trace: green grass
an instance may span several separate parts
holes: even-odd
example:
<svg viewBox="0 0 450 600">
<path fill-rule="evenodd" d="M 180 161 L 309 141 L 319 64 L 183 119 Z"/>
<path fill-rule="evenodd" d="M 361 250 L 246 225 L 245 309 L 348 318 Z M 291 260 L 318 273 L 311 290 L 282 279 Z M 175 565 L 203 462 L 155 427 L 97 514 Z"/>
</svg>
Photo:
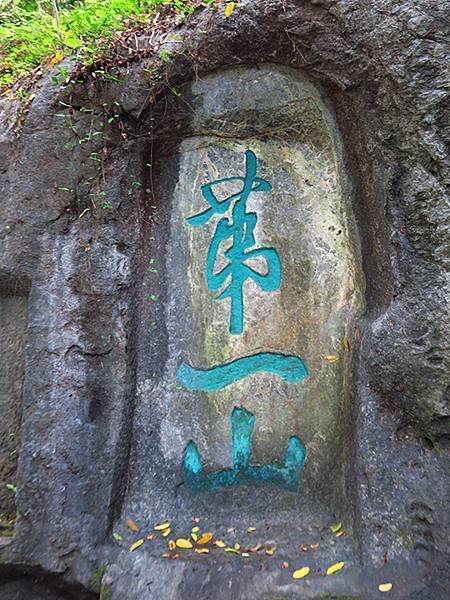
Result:
<svg viewBox="0 0 450 600">
<path fill-rule="evenodd" d="M 106 53 L 113 33 L 137 22 L 145 22 L 162 5 L 170 6 L 175 12 L 186 16 L 192 13 L 197 6 L 217 4 L 215 0 L 52 0 L 0 0 L 0 88 L 9 85 L 19 77 L 27 74 L 46 60 L 56 63 L 64 56 L 74 55 L 81 62 L 89 64 Z"/>
<path fill-rule="evenodd" d="M 96 594 L 100 594 L 102 589 L 102 581 L 107 568 L 107 565 L 100 565 L 92 575 L 90 583 L 90 587 Z"/>
</svg>

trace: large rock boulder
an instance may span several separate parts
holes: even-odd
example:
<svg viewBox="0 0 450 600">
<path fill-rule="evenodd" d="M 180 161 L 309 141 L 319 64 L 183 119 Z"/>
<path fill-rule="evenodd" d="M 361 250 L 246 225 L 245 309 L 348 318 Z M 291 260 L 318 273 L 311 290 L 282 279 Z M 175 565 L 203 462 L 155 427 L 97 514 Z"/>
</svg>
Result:
<svg viewBox="0 0 450 600">
<path fill-rule="evenodd" d="M 222 9 L 202 9 L 184 23 L 165 22 L 165 27 L 133 39 L 143 51 L 140 60 L 127 61 L 128 51 L 116 50 L 114 79 L 75 74 L 71 83 L 55 88 L 47 74 L 37 85 L 30 109 L 16 131 L 19 107 L 3 100 L 0 169 L 0 240 L 1 349 L 12 369 L 2 369 L 1 411 L 9 416 L 0 429 L 0 472 L 17 484 L 17 522 L 12 540 L 2 551 L 2 561 L 16 570 L 38 568 L 116 598 L 378 597 L 378 583 L 393 581 L 392 598 L 444 597 L 445 579 L 448 481 L 444 469 L 448 445 L 446 261 L 446 186 L 448 182 L 444 10 L 440 3 L 377 1 L 363 4 L 345 0 L 242 0 L 228 18 Z M 217 220 L 195 229 L 185 220 L 207 208 L 200 186 L 223 178 L 244 176 L 248 149 L 257 157 L 257 174 L 273 189 L 249 195 L 249 210 L 257 214 L 254 246 L 278 251 L 282 277 L 266 292 L 252 280 L 244 285 L 244 331 L 229 333 L 230 300 L 216 301 L 203 272 Z M 282 489 L 273 477 L 192 495 L 187 488 L 182 454 L 190 439 L 196 443 L 205 471 L 227 472 L 231 464 L 230 415 L 235 405 L 256 416 L 251 460 L 258 466 L 279 463 L 292 434 L 305 443 L 307 455 L 296 493 Z M 181 362 L 201 370 L 259 353 L 290 354 L 305 361 L 309 377 L 290 383 L 269 372 L 257 373 L 217 390 L 190 389 L 178 374 Z M 248 558 L 214 547 L 206 555 L 180 549 L 181 558 L 166 560 L 167 539 L 189 535 L 195 516 L 203 529 L 244 549 L 259 542 L 278 547 L 274 555 L 252 553 Z M 146 540 L 154 525 L 168 518 L 172 524 L 172 536 Z M 17 475 L 9 457 L 11 439 L 20 440 Z M 312 572 L 301 582 L 292 580 L 292 569 L 308 564 Z M 339 560 L 346 565 L 337 575 L 325 576 L 326 568 Z M 336 537 L 328 527 L 340 520 L 347 534 Z M 221 199 L 235 193 L 232 182 L 224 182 Z M 141 536 L 146 542 L 133 553 L 128 547 Z M 133 533 L 125 523 L 131 517 L 141 530 Z M 265 274 L 262 258 L 255 267 Z"/>
</svg>

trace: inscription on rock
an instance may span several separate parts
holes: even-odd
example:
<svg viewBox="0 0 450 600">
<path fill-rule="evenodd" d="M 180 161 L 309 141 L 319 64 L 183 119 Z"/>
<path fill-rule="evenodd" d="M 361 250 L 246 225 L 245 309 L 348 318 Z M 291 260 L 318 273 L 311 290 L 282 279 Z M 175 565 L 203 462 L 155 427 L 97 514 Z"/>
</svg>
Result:
<svg viewBox="0 0 450 600">
<path fill-rule="evenodd" d="M 167 296 L 164 315 L 168 342 L 168 356 L 161 381 L 146 380 L 142 388 L 152 397 L 163 397 L 164 411 L 161 427 L 161 444 L 170 468 L 178 471 L 183 456 L 184 480 L 194 492 L 240 483 L 270 483 L 308 494 L 320 489 L 323 496 L 338 497 L 343 464 L 340 456 L 348 422 L 350 355 L 343 344 L 362 308 L 362 274 L 339 138 L 332 116 L 312 84 L 282 69 L 274 73 L 265 68 L 257 70 L 237 68 L 192 84 L 193 128 L 199 134 L 181 141 L 175 156 L 167 161 L 167 177 L 176 178 L 175 186 L 161 182 L 161 192 L 171 207 L 166 248 Z M 289 478 L 283 470 L 291 459 L 294 466 Z M 325 359 L 335 355 L 335 363 Z M 226 128 L 226 139 L 219 133 Z"/>
</svg>

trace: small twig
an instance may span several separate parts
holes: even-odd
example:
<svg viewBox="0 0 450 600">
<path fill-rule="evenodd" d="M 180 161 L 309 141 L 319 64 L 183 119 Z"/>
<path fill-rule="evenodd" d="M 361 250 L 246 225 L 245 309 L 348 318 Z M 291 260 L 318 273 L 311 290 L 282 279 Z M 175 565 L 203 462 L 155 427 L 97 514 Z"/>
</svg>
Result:
<svg viewBox="0 0 450 600">
<path fill-rule="evenodd" d="M 62 36 L 60 20 L 59 11 L 57 0 L 52 0 L 52 7 L 53 17 L 54 15 L 57 31 L 57 33 L 60 44 L 62 43 Z"/>
<path fill-rule="evenodd" d="M 298 43 L 292 38 L 287 30 L 285 30 L 285 32 L 288 38 L 291 42 L 292 43 L 293 51 L 299 55 L 301 57 L 305 64 L 309 64 L 305 57 L 304 56 L 300 51 L 298 48 Z"/>
</svg>

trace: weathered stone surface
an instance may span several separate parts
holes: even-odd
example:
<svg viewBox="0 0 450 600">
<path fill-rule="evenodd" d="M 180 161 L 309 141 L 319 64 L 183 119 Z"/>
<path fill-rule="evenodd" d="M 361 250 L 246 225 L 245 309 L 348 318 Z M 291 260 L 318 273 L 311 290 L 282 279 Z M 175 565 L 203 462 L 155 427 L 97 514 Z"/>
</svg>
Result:
<svg viewBox="0 0 450 600">
<path fill-rule="evenodd" d="M 13 134 L 11 103 L 2 115 L 0 170 L 1 280 L 31 281 L 17 498 L 18 522 L 14 539 L 1 560 L 38 565 L 88 586 L 101 563 L 109 566 L 104 579 L 112 598 L 159 597 L 319 597 L 325 593 L 371 598 L 383 577 L 394 580 L 393 598 L 445 597 L 445 582 L 448 480 L 445 472 L 448 426 L 446 407 L 447 312 L 444 288 L 447 249 L 445 241 L 448 131 L 444 4 L 436 2 L 382 0 L 378 2 L 243 0 L 228 18 L 207 8 L 176 30 L 170 61 L 161 61 L 157 55 L 123 68 L 120 84 L 90 80 L 58 91 L 44 77 L 19 135 Z M 199 99 L 189 97 L 185 85 L 227 67 L 269 65 L 288 66 L 316 85 L 337 122 L 361 248 L 366 307 L 352 349 L 359 361 L 350 375 L 353 394 L 344 423 L 348 428 L 343 459 L 346 504 L 334 515 L 277 490 L 247 492 L 244 488 L 194 500 L 184 491 L 180 472 L 169 469 L 158 424 L 168 418 L 170 407 L 147 395 L 146 381 L 162 379 L 170 356 L 165 318 L 170 212 L 162 197 L 173 198 L 178 166 L 174 158 L 182 138 L 208 134 L 207 146 L 226 149 L 227 130 L 215 121 L 195 121 L 190 103 L 220 119 L 222 110 L 211 91 Z M 162 540 L 130 555 L 123 520 L 129 515 L 146 524 L 176 516 L 175 528 L 185 531 L 196 513 L 221 536 L 232 526 L 238 530 L 229 540 L 247 542 L 244 532 L 254 514 L 270 527 L 260 537 L 281 542 L 276 561 L 298 557 L 298 543 L 323 537 L 320 554 L 312 558 L 313 575 L 299 586 L 277 562 L 260 559 L 264 570 L 226 555 L 164 562 Z M 259 140 L 259 148 L 270 147 L 274 136 L 261 139 L 261 125 L 246 94 L 245 129 L 231 135 L 247 146 L 251 138 Z M 352 535 L 337 540 L 324 537 L 329 523 L 342 517 Z M 323 569 L 334 560 L 346 560 L 347 568 L 334 578 L 323 577 Z M 124 533 L 123 550 L 110 539 L 113 528 Z M 105 121 L 102 135 L 92 136 L 92 122 Z M 146 273 L 149 257 L 155 257 L 158 273 Z M 120 116 L 108 125 L 104 107 Z M 103 158 L 100 166 L 92 157 L 92 151 Z M 170 85 L 182 91 L 181 98 L 171 92 Z M 96 110 L 96 119 L 80 108 Z"/>
<path fill-rule="evenodd" d="M 20 446 L 20 428 L 22 401 L 22 388 L 25 364 L 25 354 L 24 350 L 27 319 L 27 296 L 23 295 L 19 285 L 15 288 L 5 284 L 4 289 L 0 291 L 0 346 L 2 359 L 0 365 L 0 379 L 2 383 L 0 405 L 1 409 L 0 432 L 0 521 L 1 525 L 6 525 L 15 515 L 15 509 L 14 494 L 6 488 L 7 484 L 16 484 L 16 473 L 17 457 Z"/>
</svg>

